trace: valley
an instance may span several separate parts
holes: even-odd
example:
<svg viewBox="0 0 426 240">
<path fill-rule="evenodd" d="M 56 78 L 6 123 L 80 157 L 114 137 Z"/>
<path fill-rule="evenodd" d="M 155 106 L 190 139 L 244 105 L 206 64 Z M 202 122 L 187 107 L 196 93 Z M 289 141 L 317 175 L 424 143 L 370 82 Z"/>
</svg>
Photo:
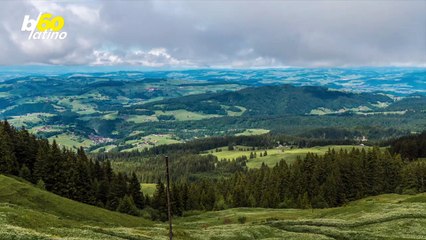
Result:
<svg viewBox="0 0 426 240">
<path fill-rule="evenodd" d="M 23 127 L 40 136 L 53 140 L 66 147 L 82 147 L 91 152 L 141 150 L 155 146 L 189 141 L 194 139 L 212 136 L 263 134 L 268 133 L 283 133 L 291 135 L 302 135 L 309 131 L 321 131 L 320 128 L 335 127 L 337 131 L 345 127 L 349 132 L 344 137 L 353 139 L 364 135 L 373 140 L 399 136 L 424 129 L 424 124 L 420 119 L 424 118 L 426 101 L 421 85 L 424 81 L 421 69 L 341 69 L 328 70 L 312 69 L 210 71 L 206 70 L 153 72 L 124 71 L 97 73 L 67 73 L 61 72 L 42 75 L 29 72 L 27 76 L 12 77 L 3 73 L 8 77 L 0 82 L 0 117 L 6 119 L 16 127 Z M 396 70 L 405 76 L 407 86 L 412 86 L 411 90 L 395 89 L 384 92 L 378 90 L 382 84 L 393 83 Z M 366 79 L 357 81 L 366 81 L 363 89 L 357 90 L 349 87 L 354 80 L 344 80 L 346 75 L 355 74 Z M 320 76 L 325 76 L 330 79 L 334 79 L 333 83 L 316 80 Z M 316 138 L 325 137 L 323 132 L 317 134 Z M 379 128 L 385 122 L 386 129 Z"/>
<path fill-rule="evenodd" d="M 4 77 L 0 83 L 0 116 L 6 120 L 0 123 L 0 239 L 167 239 L 168 232 L 164 167 L 164 155 L 170 157 L 171 202 L 174 224 L 174 239 L 423 239 L 426 233 L 425 159 L 426 99 L 424 92 L 424 71 L 420 69 L 310 69 L 209 71 L 203 70 L 160 72 L 127 71 L 78 73 L 34 74 Z M 395 81 L 405 81 L 407 88 L 385 88 Z M 350 84 L 358 85 L 367 78 L 362 92 Z M 360 76 L 355 80 L 347 77 L 355 73 Z"/>
</svg>

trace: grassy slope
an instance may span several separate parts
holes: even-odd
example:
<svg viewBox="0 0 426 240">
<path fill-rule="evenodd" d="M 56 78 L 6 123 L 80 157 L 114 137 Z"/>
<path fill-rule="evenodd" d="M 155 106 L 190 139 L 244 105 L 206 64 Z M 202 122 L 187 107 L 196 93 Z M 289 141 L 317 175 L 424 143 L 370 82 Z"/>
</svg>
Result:
<svg viewBox="0 0 426 240">
<path fill-rule="evenodd" d="M 360 200 L 339 208 L 310 210 L 245 208 L 224 210 L 215 212 L 193 213 L 185 217 L 175 219 L 175 231 L 176 239 L 219 239 L 223 240 L 238 239 L 425 239 L 426 233 L 426 193 L 413 196 L 405 195 L 388 194 Z M 16 179 L 0 175 L 0 239 L 167 239 L 167 233 L 166 224 L 156 223 L 142 219 L 117 213 L 75 202 L 38 189 L 27 183 Z M 244 216 L 248 219 L 245 224 L 238 223 L 238 218 Z"/>
<path fill-rule="evenodd" d="M 132 232 L 136 232 L 140 235 L 150 233 L 140 229 L 129 229 L 133 227 L 155 227 L 152 222 L 139 218 L 114 212 L 73 201 L 36 188 L 29 184 L 0 174 L 0 239 L 11 239 L 12 235 L 20 239 L 33 239 L 38 236 L 41 239 L 61 238 L 73 237 L 79 239 L 102 239 L 109 238 L 113 239 L 115 235 L 121 234 L 129 239 L 134 235 Z M 117 229 L 118 231 L 111 232 L 111 229 Z M 119 231 L 127 232 L 125 233 L 119 233 Z"/>
<path fill-rule="evenodd" d="M 203 239 L 426 239 L 426 194 L 420 194 L 415 196 L 388 194 L 363 199 L 338 208 L 307 210 L 283 209 L 271 209 L 251 208 L 232 209 L 216 212 L 209 212 L 183 218 L 177 220 L 180 227 L 186 226 L 186 231 L 193 231 L 191 236 Z M 244 215 L 248 221 L 244 224 L 239 224 L 237 219 Z"/>
<path fill-rule="evenodd" d="M 214 150 L 210 150 L 209 153 L 214 155 L 221 159 L 234 159 L 245 155 L 248 159 L 251 152 L 256 152 L 257 156 L 256 158 L 248 160 L 247 166 L 251 168 L 259 168 L 263 162 L 267 165 L 273 166 L 277 163 L 283 159 L 290 163 L 296 160 L 298 156 L 304 157 L 308 152 L 321 155 L 328 151 L 328 149 L 334 149 L 337 151 L 341 149 L 349 150 L 353 148 L 363 148 L 368 149 L 368 147 L 357 146 L 353 145 L 331 145 L 329 146 L 325 146 L 306 148 L 284 149 L 268 149 L 267 151 L 268 155 L 264 157 L 260 157 L 261 152 L 263 154 L 265 150 L 247 151 L 241 149 L 250 149 L 250 147 L 242 146 L 236 146 L 235 148 L 236 150 L 229 151 L 227 147 L 221 147 L 222 152 L 217 152 Z"/>
</svg>

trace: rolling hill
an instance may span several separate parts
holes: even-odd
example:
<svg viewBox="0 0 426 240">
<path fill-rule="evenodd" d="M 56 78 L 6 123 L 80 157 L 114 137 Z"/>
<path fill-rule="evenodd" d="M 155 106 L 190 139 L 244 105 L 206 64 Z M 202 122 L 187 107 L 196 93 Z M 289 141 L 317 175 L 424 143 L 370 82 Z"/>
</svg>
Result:
<svg viewBox="0 0 426 240">
<path fill-rule="evenodd" d="M 402 195 L 390 194 L 370 197 L 350 203 L 345 206 L 337 208 L 307 210 L 287 209 L 280 209 L 244 208 L 210 212 L 189 212 L 185 217 L 175 218 L 175 239 L 221 239 L 225 240 L 238 239 L 392 239 L 423 239 L 426 234 L 426 194 Z M 106 210 L 72 201 L 37 188 L 19 179 L 0 175 L 0 239 L 154 239 L 167 239 L 167 229 L 166 224 L 151 221 Z"/>
<path fill-rule="evenodd" d="M 225 71 L 220 74 L 201 71 L 163 72 L 138 72 L 128 71 L 91 73 L 33 74 L 7 79 L 0 82 L 0 117 L 6 119 L 15 127 L 24 127 L 39 136 L 47 138 L 69 148 L 82 146 L 91 152 L 108 151 L 130 151 L 165 144 L 183 142 L 207 136 L 218 136 L 244 134 L 247 130 L 254 129 L 266 132 L 296 135 L 322 128 L 334 128 L 348 130 L 344 138 L 363 135 L 375 140 L 400 136 L 410 132 L 423 130 L 425 126 L 420 120 L 425 116 L 425 95 L 420 91 L 411 91 L 403 94 L 385 91 L 377 86 L 390 83 L 382 80 L 369 88 L 356 89 L 364 92 L 351 92 L 352 88 L 322 83 L 322 77 L 336 77 L 328 71 L 310 71 L 288 70 L 287 74 L 296 74 L 304 83 L 274 76 L 271 83 L 272 73 L 278 74 L 282 71 L 255 71 L 256 77 L 244 80 L 245 71 Z M 378 76 L 390 74 L 382 71 L 374 72 L 353 69 L 347 73 L 366 73 L 374 81 Z M 408 73 L 411 78 L 403 80 L 411 83 L 423 82 L 421 72 Z M 421 84 L 415 87 L 421 89 Z"/>
<path fill-rule="evenodd" d="M 314 110 L 319 108 L 331 110 L 329 112 L 337 112 L 343 109 L 349 110 L 354 109 L 378 110 L 381 107 L 375 106 L 379 103 L 392 104 L 393 100 L 389 97 L 383 94 L 367 93 L 356 93 L 330 90 L 326 88 L 313 86 L 297 87 L 290 85 L 280 85 L 278 86 L 265 86 L 253 88 L 247 88 L 233 92 L 193 95 L 172 99 L 149 103 L 141 106 L 150 109 L 174 110 L 183 109 L 202 112 L 207 114 L 212 113 L 218 113 L 226 110 L 222 106 L 240 106 L 248 110 L 243 113 L 243 116 L 257 116 L 266 115 L 270 116 L 281 115 L 302 115 L 309 114 Z"/>
<path fill-rule="evenodd" d="M 147 234 L 141 230 L 131 229 L 134 227 L 148 227 L 155 231 L 154 223 L 145 219 L 110 211 L 70 200 L 37 188 L 30 184 L 20 179 L 0 175 L 0 239 L 44 239 L 71 238 L 75 237 L 78 239 L 116 239 L 122 237 L 126 239 L 131 239 L 134 231 L 140 235 Z M 130 233 L 123 233 L 126 229 Z M 143 239 L 141 236 L 136 239 Z"/>
</svg>

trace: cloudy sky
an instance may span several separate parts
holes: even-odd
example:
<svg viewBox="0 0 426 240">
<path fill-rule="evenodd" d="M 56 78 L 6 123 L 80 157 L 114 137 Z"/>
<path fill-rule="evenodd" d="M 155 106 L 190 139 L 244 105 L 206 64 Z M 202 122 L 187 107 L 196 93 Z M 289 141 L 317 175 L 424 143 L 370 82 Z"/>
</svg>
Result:
<svg viewBox="0 0 426 240">
<path fill-rule="evenodd" d="M 160 1 L 87 0 L 68 1 L 60 0 L 53 1 L 41 0 L 1 0 L 0 5 L 0 65 L 35 65 L 39 64 L 58 65 L 130 65 L 159 68 L 231 67 L 238 68 L 299 66 L 303 67 L 356 66 L 426 66 L 426 0 L 373 1 L 323 1 L 319 0 L 309 1 L 269 1 L 241 0 L 235 1 L 189 0 Z M 20 32 L 24 14 L 36 18 L 41 11 L 63 16 L 66 21 L 63 30 L 69 34 L 65 40 L 28 40 L 28 32 Z"/>
</svg>

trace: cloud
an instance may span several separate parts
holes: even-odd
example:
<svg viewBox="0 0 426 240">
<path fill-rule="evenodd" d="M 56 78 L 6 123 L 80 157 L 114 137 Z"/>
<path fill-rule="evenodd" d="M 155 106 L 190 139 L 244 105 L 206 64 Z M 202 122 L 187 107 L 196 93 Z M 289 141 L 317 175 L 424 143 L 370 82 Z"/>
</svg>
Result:
<svg viewBox="0 0 426 240">
<path fill-rule="evenodd" d="M 89 64 L 94 65 L 106 65 L 110 66 L 117 65 L 124 65 L 154 67 L 163 67 L 186 66 L 193 66 L 190 62 L 186 60 L 179 60 L 173 57 L 169 54 L 165 48 L 155 48 L 146 52 L 142 50 L 134 50 L 125 52 L 121 52 L 104 50 L 94 50 L 93 55 L 95 59 Z"/>
<path fill-rule="evenodd" d="M 34 64 L 87 65 L 138 65 L 151 67 L 242 67 L 313 66 L 358 66 L 362 65 L 385 66 L 391 65 L 408 66 L 426 66 L 426 1 L 247 1 L 125 1 L 112 0 L 108 1 L 64 1 L 54 2 L 29 0 L 25 1 L 0 1 L 0 52 L 0 65 Z M 65 41 L 41 41 L 27 40 L 27 34 L 19 31 L 24 14 L 35 16 L 40 12 L 50 12 L 64 17 L 66 22 L 64 29 L 69 33 Z"/>
</svg>

